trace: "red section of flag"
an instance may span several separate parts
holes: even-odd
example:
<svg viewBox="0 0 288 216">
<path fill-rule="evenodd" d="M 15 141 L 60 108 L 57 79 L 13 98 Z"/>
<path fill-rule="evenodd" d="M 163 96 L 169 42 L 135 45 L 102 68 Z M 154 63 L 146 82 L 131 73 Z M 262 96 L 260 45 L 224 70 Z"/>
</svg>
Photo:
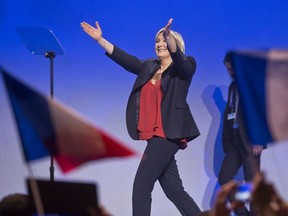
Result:
<svg viewBox="0 0 288 216">
<path fill-rule="evenodd" d="M 61 154 L 56 156 L 55 158 L 61 169 L 64 173 L 68 172 L 85 163 L 92 160 L 96 160 L 113 157 L 125 157 L 135 155 L 135 152 L 126 147 L 118 141 L 106 133 L 98 129 L 98 131 L 101 137 L 102 141 L 102 142 L 105 146 L 106 151 L 100 154 L 94 155 L 95 156 L 92 155 L 89 157 L 84 158 L 79 155 L 73 155 L 75 156 Z M 83 148 L 85 148 L 85 144 L 83 144 Z M 91 145 L 90 148 L 94 148 Z M 85 150 L 89 151 L 89 148 Z M 97 145 L 97 143 L 94 144 Z"/>
<path fill-rule="evenodd" d="M 121 157 L 130 156 L 135 153 L 117 140 L 103 131 L 97 128 L 82 116 L 81 116 L 69 107 L 65 106 L 58 101 L 50 99 L 48 103 L 51 117 L 51 121 L 54 129 L 55 142 L 50 143 L 46 141 L 48 148 L 54 151 L 55 158 L 63 172 L 68 172 L 85 163 L 92 160 L 96 160 L 113 157 Z"/>
</svg>

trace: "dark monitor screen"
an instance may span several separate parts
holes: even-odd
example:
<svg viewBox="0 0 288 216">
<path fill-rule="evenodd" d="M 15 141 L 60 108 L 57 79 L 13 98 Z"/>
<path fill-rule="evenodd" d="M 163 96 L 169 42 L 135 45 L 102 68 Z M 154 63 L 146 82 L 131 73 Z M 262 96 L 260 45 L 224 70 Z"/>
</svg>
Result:
<svg viewBox="0 0 288 216">
<path fill-rule="evenodd" d="M 94 183 L 67 182 L 61 181 L 38 180 L 32 179 L 27 179 L 27 186 L 29 195 L 31 199 L 32 207 L 32 212 L 36 213 L 35 197 L 37 197 L 31 188 L 38 188 L 40 199 L 42 203 L 43 209 L 46 215 L 70 215 L 77 216 L 88 215 L 88 208 L 98 208 L 97 185 Z M 32 187 L 32 185 L 36 185 L 38 187 Z"/>
</svg>

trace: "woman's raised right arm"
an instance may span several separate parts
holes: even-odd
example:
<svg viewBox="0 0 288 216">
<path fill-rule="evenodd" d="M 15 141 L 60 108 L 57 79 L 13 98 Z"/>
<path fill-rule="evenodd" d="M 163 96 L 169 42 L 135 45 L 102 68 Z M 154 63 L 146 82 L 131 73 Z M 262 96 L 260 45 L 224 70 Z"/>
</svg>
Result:
<svg viewBox="0 0 288 216">
<path fill-rule="evenodd" d="M 89 24 L 85 22 L 81 22 L 81 24 L 80 24 L 84 31 L 91 37 L 97 41 L 100 46 L 104 49 L 105 49 L 106 52 L 111 55 L 114 49 L 114 45 L 108 41 L 104 38 L 102 36 L 102 31 L 100 26 L 97 20 L 95 23 L 95 27 L 94 27 Z"/>
</svg>

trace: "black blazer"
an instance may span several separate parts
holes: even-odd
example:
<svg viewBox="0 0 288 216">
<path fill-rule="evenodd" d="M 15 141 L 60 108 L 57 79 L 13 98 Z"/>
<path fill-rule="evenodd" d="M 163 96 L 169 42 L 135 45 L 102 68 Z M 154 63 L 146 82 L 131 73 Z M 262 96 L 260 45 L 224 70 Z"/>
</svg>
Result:
<svg viewBox="0 0 288 216">
<path fill-rule="evenodd" d="M 163 95 L 161 106 L 163 127 L 165 135 L 169 139 L 181 139 L 186 138 L 189 142 L 200 135 L 200 134 L 192 115 L 186 99 L 191 81 L 196 69 L 196 63 L 193 57 L 186 57 L 177 47 L 177 53 L 171 53 L 171 55 L 173 62 L 162 76 L 161 87 L 162 87 Z M 146 82 L 148 82 L 160 67 L 160 62 L 156 59 L 148 59 L 143 61 L 127 53 L 116 46 L 115 45 L 112 55 L 105 54 L 128 71 L 138 76 L 132 89 L 128 102 L 126 112 L 126 121 L 128 133 L 132 139 L 139 140 L 139 134 L 137 130 L 139 115 L 139 106 L 141 89 Z"/>
</svg>

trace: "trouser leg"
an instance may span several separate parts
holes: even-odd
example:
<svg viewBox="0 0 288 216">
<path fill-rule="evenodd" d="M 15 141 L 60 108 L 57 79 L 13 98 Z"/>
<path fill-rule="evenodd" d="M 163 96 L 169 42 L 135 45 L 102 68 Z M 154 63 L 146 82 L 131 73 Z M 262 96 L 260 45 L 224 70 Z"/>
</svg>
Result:
<svg viewBox="0 0 288 216">
<path fill-rule="evenodd" d="M 233 180 L 242 164 L 241 157 L 239 150 L 237 148 L 233 148 L 229 150 L 228 150 L 224 157 L 221 167 L 220 172 L 218 178 L 219 184 L 222 185 L 232 180 Z M 248 214 L 248 211 L 246 207 L 244 206 L 242 207 L 234 210 L 234 211 L 236 215 L 243 215 L 243 216 Z M 231 194 L 228 198 L 229 202 L 231 202 L 235 200 L 233 194 Z"/>
<path fill-rule="evenodd" d="M 179 175 L 178 169 L 175 158 L 173 157 L 166 169 L 164 171 L 159 179 L 162 188 L 166 195 L 174 204 L 178 209 L 180 212 L 182 216 L 195 216 L 200 215 L 201 211 L 195 202 L 190 196 L 184 189 L 182 183 L 182 181 Z"/>
<path fill-rule="evenodd" d="M 151 200 L 152 202 L 151 194 L 155 183 L 161 175 L 179 148 L 177 144 L 170 142 L 166 143 L 164 138 L 154 137 L 149 140 L 147 145 L 135 176 L 133 187 L 133 216 L 149 216 L 151 212 Z"/>
<path fill-rule="evenodd" d="M 218 177 L 219 184 L 222 185 L 229 182 L 229 181 L 233 180 L 242 164 L 241 163 L 239 156 L 239 154 L 237 151 L 237 149 L 230 149 L 224 156 L 224 158 L 221 165 L 220 171 Z"/>
<path fill-rule="evenodd" d="M 256 173 L 260 171 L 260 156 L 256 156 L 251 152 L 246 155 L 243 156 L 243 168 L 245 180 L 247 182 L 251 182 L 253 179 Z M 258 214 L 251 203 L 250 204 L 250 216 L 257 216 Z"/>
</svg>

